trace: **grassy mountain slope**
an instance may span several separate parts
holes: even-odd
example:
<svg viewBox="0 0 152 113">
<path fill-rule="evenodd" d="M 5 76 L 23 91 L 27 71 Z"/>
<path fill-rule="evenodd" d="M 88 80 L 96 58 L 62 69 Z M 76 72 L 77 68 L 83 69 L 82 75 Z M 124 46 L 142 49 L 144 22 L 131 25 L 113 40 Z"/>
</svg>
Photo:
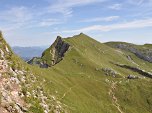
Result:
<svg viewBox="0 0 152 113">
<path fill-rule="evenodd" d="M 143 77 L 139 74 L 130 70 L 118 67 L 110 62 L 125 64 L 132 66 L 136 66 L 138 65 L 127 59 L 126 55 L 131 55 L 134 60 L 137 64 L 138 62 L 140 67 L 148 71 L 151 71 L 152 64 L 144 61 L 140 59 L 133 54 L 129 52 L 121 51 L 110 47 L 104 44 L 102 44 L 83 34 L 81 34 L 73 37 L 67 38 L 63 40 L 71 45 L 69 49 L 65 54 L 63 60 L 54 66 L 47 69 L 38 70 L 38 73 L 42 73 L 41 76 L 46 77 L 47 80 L 52 82 L 52 85 L 46 84 L 46 88 L 47 86 L 49 91 L 51 89 L 50 93 L 56 92 L 57 97 L 60 98 L 61 102 L 67 105 L 69 110 L 73 113 L 105 113 L 105 112 L 110 113 L 124 112 L 125 113 L 151 113 L 152 100 L 151 93 L 152 95 L 151 79 L 147 78 L 143 78 Z M 140 76 L 142 77 L 141 79 L 130 80 L 123 78 L 130 74 Z M 116 77 L 110 76 L 105 75 L 112 72 L 104 72 L 105 68 L 110 69 L 116 73 Z M 141 65 L 139 64 L 145 63 L 145 65 Z M 111 73 L 107 75 L 112 75 Z"/>
<path fill-rule="evenodd" d="M 60 62 L 53 66 L 45 69 L 23 63 L 19 63 L 24 67 L 28 69 L 28 74 L 26 78 L 26 84 L 29 85 L 22 84 L 25 95 L 24 100 L 28 103 L 32 103 L 32 106 L 28 108 L 28 112 L 43 113 L 46 109 L 41 103 L 42 99 L 41 96 L 34 95 L 33 96 L 33 92 L 39 91 L 36 93 L 38 94 L 42 91 L 46 98 L 44 103 L 49 106 L 50 113 L 56 113 L 57 110 L 60 113 L 105 113 L 152 113 L 152 83 L 151 79 L 143 76 L 138 73 L 128 69 L 119 67 L 114 63 L 124 64 L 135 67 L 140 67 L 148 72 L 152 72 L 152 64 L 143 60 L 139 58 L 134 54 L 128 51 L 112 48 L 104 44 L 98 42 L 84 34 L 80 34 L 62 40 L 70 45 L 68 50 Z M 128 79 L 124 77 L 131 75 L 139 76 L 139 79 Z M 48 57 L 44 52 L 46 58 L 50 58 L 48 53 Z M 27 91 L 31 95 L 27 97 Z M 131 56 L 131 61 L 127 56 Z M 32 78 L 35 78 L 33 83 Z M 31 72 L 33 76 L 31 77 Z"/>
</svg>

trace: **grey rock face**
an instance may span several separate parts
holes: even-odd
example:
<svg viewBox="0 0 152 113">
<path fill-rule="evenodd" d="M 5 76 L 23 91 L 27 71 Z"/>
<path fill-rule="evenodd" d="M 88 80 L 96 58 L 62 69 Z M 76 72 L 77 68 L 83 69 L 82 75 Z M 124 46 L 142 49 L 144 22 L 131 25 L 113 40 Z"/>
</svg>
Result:
<svg viewBox="0 0 152 113">
<path fill-rule="evenodd" d="M 138 57 L 142 59 L 151 63 L 152 63 L 152 49 L 142 49 L 144 50 L 137 49 L 133 46 L 131 45 L 123 44 L 119 44 L 115 46 L 117 48 L 129 51 L 133 53 Z"/>
<path fill-rule="evenodd" d="M 48 68 L 48 65 L 46 63 L 42 62 L 41 58 L 37 57 L 33 57 L 31 60 L 27 61 L 27 63 L 33 65 L 37 65 L 41 67 L 42 68 Z"/>
<path fill-rule="evenodd" d="M 64 42 L 60 36 L 58 36 L 54 44 L 53 44 L 52 48 L 54 51 L 55 52 L 51 54 L 55 54 L 53 55 L 54 57 L 53 56 L 54 61 L 53 64 L 55 64 L 59 62 L 61 59 L 62 61 L 62 59 L 64 56 L 64 54 L 68 49 L 70 45 L 68 43 Z M 54 46 L 54 47 L 53 48 L 53 46 Z"/>
<path fill-rule="evenodd" d="M 58 63 L 63 59 L 64 55 L 69 48 L 70 45 L 66 42 L 59 36 L 58 36 L 54 43 L 47 49 L 43 52 L 42 57 L 35 57 L 27 62 L 28 63 L 32 65 L 38 65 L 42 68 L 47 68 L 52 66 Z"/>
<path fill-rule="evenodd" d="M 63 40 L 60 36 L 57 36 L 57 38 L 53 44 L 46 50 L 43 52 L 42 57 L 41 57 L 43 62 L 45 62 L 45 64 L 49 65 L 47 66 L 52 66 L 58 63 L 63 59 L 64 55 L 68 49 L 70 45 Z"/>
</svg>

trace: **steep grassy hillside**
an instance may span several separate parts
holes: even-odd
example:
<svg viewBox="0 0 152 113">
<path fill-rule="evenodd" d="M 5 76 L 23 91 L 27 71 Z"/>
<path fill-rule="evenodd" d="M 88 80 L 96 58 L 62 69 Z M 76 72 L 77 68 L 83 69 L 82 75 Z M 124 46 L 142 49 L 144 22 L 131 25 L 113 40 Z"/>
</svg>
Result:
<svg viewBox="0 0 152 113">
<path fill-rule="evenodd" d="M 2 33 L 0 33 L 0 112 L 5 113 L 25 113 L 23 112 L 30 113 L 43 113 L 54 112 L 52 113 L 61 112 L 59 113 L 68 111 L 64 108 L 65 106 L 57 99 L 56 95 L 51 95 L 43 84 L 46 81 L 44 77 L 35 74 L 36 71 L 37 73 L 39 69 L 34 70 L 34 68 L 32 71 L 32 67 L 28 65 L 17 56 L 13 53 L 11 49 L 3 38 Z"/>
<path fill-rule="evenodd" d="M 71 37 L 63 39 L 61 41 L 69 45 L 69 47 L 60 61 L 56 64 L 50 67 L 46 68 L 41 68 L 37 66 L 33 66 L 23 63 L 19 63 L 27 68 L 27 72 L 30 74 L 26 76 L 26 82 L 22 84 L 22 91 L 24 95 L 24 99 L 26 103 L 31 103 L 31 106 L 27 108 L 29 113 L 44 113 L 42 112 L 49 113 L 88 113 L 152 113 L 152 80 L 144 75 L 132 70 L 121 67 L 115 64 L 123 64 L 128 66 L 137 67 L 148 72 L 152 72 L 152 63 L 142 60 L 135 55 L 131 52 L 113 48 L 110 47 L 105 44 L 100 43 L 86 35 L 82 33 Z M 50 47 L 44 52 L 42 56 L 44 56 L 48 63 L 52 61 L 49 51 L 51 52 L 52 48 Z M 129 79 L 125 78 L 129 75 L 138 77 L 134 79 Z M 45 59 L 39 58 L 40 62 Z M 60 54 L 55 54 L 54 58 L 59 55 Z M 62 50 L 62 47 L 56 50 Z"/>
<path fill-rule="evenodd" d="M 64 59 L 54 66 L 47 69 L 42 69 L 36 68 L 34 69 L 38 71 L 37 74 L 41 73 L 40 77 L 41 76 L 45 77 L 49 81 L 51 81 L 52 85 L 46 83 L 46 87 L 52 93 L 54 92 L 61 101 L 63 103 L 66 105 L 68 110 L 72 113 L 81 113 L 79 112 L 86 113 L 115 113 L 119 112 L 128 113 L 149 113 L 152 111 L 151 106 L 152 108 L 152 100 L 151 93 L 152 95 L 151 79 L 145 77 L 134 71 L 116 66 L 115 63 L 124 64 L 135 67 L 140 67 L 140 68 L 149 72 L 151 71 L 152 64 L 140 59 L 133 54 L 129 52 L 121 51 L 110 47 L 104 44 L 102 44 L 87 36 L 81 33 L 82 34 L 64 39 L 62 39 L 70 45 L 70 47 L 63 58 Z M 130 79 L 124 78 L 130 75 L 139 76 L 139 79 Z M 127 59 L 129 55 L 133 60 Z"/>
</svg>

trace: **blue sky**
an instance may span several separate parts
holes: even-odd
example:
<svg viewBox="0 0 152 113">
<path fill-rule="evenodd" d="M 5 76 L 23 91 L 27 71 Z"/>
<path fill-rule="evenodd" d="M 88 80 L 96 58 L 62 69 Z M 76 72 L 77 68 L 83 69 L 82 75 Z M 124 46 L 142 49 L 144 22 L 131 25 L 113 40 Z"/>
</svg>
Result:
<svg viewBox="0 0 152 113">
<path fill-rule="evenodd" d="M 112 41 L 125 41 L 134 43 L 139 44 L 148 43 L 152 43 L 152 0 L 0 0 L 0 28 L 9 44 L 13 46 L 33 46 L 50 45 L 55 39 L 57 35 L 64 37 L 72 36 L 78 34 L 82 32 L 88 35 L 101 42 Z"/>
</svg>

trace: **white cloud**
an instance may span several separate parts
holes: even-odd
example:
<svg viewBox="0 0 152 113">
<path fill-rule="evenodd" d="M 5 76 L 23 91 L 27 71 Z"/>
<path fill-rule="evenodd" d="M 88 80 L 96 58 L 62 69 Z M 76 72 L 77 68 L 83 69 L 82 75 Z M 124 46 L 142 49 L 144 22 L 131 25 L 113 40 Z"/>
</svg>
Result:
<svg viewBox="0 0 152 113">
<path fill-rule="evenodd" d="M 113 4 L 110 6 L 108 8 L 116 10 L 120 10 L 122 6 L 122 4 L 116 3 L 118 4 Z"/>
<path fill-rule="evenodd" d="M 101 17 L 88 19 L 83 20 L 80 22 L 95 22 L 104 21 L 108 22 L 111 21 L 116 20 L 120 17 L 118 16 L 111 16 L 107 17 Z"/>
<path fill-rule="evenodd" d="M 62 22 L 60 20 L 56 19 L 45 19 L 47 20 L 42 20 L 42 22 L 40 22 L 38 26 L 40 26 L 44 27 L 53 25 L 57 24 L 61 24 Z"/>
<path fill-rule="evenodd" d="M 66 30 L 61 32 L 70 33 L 75 33 L 84 32 L 99 31 L 105 31 L 103 32 L 107 31 L 124 29 L 130 29 L 139 28 L 152 27 L 152 18 L 148 19 L 138 20 L 122 23 L 109 25 L 95 25 L 79 29 L 75 30 Z"/>
<path fill-rule="evenodd" d="M 129 3 L 135 5 L 140 5 L 144 3 L 145 1 L 148 2 L 150 0 L 128 0 Z"/>
<path fill-rule="evenodd" d="M 0 29 L 6 32 L 11 31 L 13 31 L 21 28 L 25 29 L 23 28 L 41 27 L 48 27 L 53 25 L 62 23 L 63 21 L 61 22 L 60 20 L 47 17 L 41 17 L 43 16 L 38 14 L 40 13 L 36 11 L 27 7 L 19 6 L 21 7 L 13 7 L 9 9 L 7 9 L 0 11 Z"/>
<path fill-rule="evenodd" d="M 30 12 L 28 8 L 21 6 L 19 7 L 12 7 L 12 8 L 0 11 L 0 23 L 1 21 L 0 25 L 1 23 L 0 29 L 1 29 L 6 32 L 6 31 L 10 31 L 18 29 L 24 26 L 24 27 L 31 22 L 33 18 L 33 14 Z"/>
<path fill-rule="evenodd" d="M 2 10 L 0 12 L 1 29 L 3 30 L 4 29 L 7 31 L 11 30 L 15 30 L 22 27 L 23 28 L 30 27 L 28 28 L 35 27 L 48 27 L 52 25 L 63 23 L 66 19 L 65 17 L 67 17 L 71 16 L 73 12 L 73 10 L 72 8 L 80 6 L 82 6 L 90 4 L 105 1 L 103 0 L 58 0 L 54 2 L 50 5 L 45 7 L 47 7 L 48 8 L 41 7 L 38 12 L 37 10 L 33 8 L 29 8 L 24 6 L 12 7 L 8 9 Z M 64 17 L 63 18 L 62 16 L 59 21 L 59 19 L 53 19 L 50 17 L 45 17 L 45 15 L 49 15 L 49 13 L 55 13 L 53 14 L 59 13 L 64 15 Z M 47 18 L 51 18 L 52 19 L 47 19 Z M 62 21 L 61 19 L 62 18 Z"/>
<path fill-rule="evenodd" d="M 139 6 L 145 6 L 146 8 L 150 7 L 151 9 L 152 5 L 152 0 L 127 0 L 126 3 L 128 3 L 132 5 Z"/>
<path fill-rule="evenodd" d="M 4 32 L 8 32 L 21 28 L 23 25 L 23 23 L 14 23 L 16 24 L 11 24 L 3 26 L 0 26 L 0 30 L 2 30 Z"/>
<path fill-rule="evenodd" d="M 26 7 L 21 7 L 23 6 L 19 7 L 14 7 L 8 10 L 2 11 L 0 13 L 0 20 L 2 21 L 15 22 L 19 23 L 23 22 L 28 21 L 31 19 L 32 19 L 32 15 Z"/>
<path fill-rule="evenodd" d="M 57 0 L 50 5 L 46 6 L 48 8 L 41 7 L 37 12 L 37 9 L 25 7 L 25 6 L 12 7 L 8 9 L 1 10 L 0 13 L 0 28 L 4 31 L 17 30 L 15 29 L 24 28 L 41 27 L 48 27 L 56 24 L 60 24 L 66 21 L 66 18 L 72 15 L 73 9 L 71 8 L 75 7 L 82 6 L 90 4 L 105 1 L 103 0 Z M 59 13 L 65 15 L 60 17 L 59 18 L 55 19 L 52 18 L 49 13 L 55 13 L 53 14 Z M 48 19 L 49 18 L 51 19 Z"/>
<path fill-rule="evenodd" d="M 95 3 L 100 2 L 106 1 L 104 0 L 57 0 L 57 2 L 56 2 L 53 4 L 52 4 L 47 8 L 48 12 L 56 13 L 60 13 L 66 16 L 71 16 L 73 11 L 72 8 L 80 6 L 82 6 Z"/>
</svg>

